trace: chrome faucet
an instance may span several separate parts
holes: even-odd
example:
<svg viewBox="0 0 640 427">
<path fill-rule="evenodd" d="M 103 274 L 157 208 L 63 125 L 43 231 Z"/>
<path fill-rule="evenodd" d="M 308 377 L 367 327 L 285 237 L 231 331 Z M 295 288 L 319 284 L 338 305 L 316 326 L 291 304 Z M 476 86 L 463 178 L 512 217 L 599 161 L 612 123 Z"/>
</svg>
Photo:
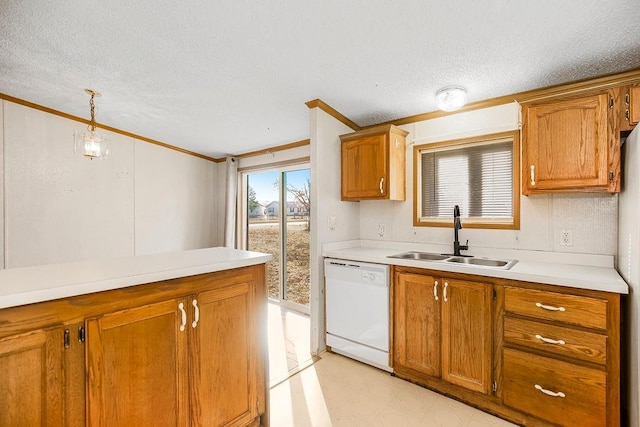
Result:
<svg viewBox="0 0 640 427">
<path fill-rule="evenodd" d="M 454 210 L 454 256 L 461 256 L 460 250 L 468 250 L 468 239 L 465 245 L 460 245 L 459 240 L 458 234 L 458 230 L 462 228 L 462 225 L 460 219 L 460 210 L 458 205 L 455 205 Z"/>
</svg>

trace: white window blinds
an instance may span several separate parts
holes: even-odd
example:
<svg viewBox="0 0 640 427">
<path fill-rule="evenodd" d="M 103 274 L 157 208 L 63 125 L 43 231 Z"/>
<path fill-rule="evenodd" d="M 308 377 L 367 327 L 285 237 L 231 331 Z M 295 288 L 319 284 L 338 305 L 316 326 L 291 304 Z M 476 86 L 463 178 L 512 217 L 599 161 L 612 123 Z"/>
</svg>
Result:
<svg viewBox="0 0 640 427">
<path fill-rule="evenodd" d="M 459 204 L 462 217 L 480 219 L 484 222 L 508 222 L 513 220 L 514 213 L 513 194 L 513 180 L 514 142 L 512 137 L 496 139 L 461 145 L 457 145 L 430 149 L 426 148 L 419 151 L 419 166 L 420 218 L 422 222 L 431 219 L 452 218 L 454 206 Z"/>
</svg>

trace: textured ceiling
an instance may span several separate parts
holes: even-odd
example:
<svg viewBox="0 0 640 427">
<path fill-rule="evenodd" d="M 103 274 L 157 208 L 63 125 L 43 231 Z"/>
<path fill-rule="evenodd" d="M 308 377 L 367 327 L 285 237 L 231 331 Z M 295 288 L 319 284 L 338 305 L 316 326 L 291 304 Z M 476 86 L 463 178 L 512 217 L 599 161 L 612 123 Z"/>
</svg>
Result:
<svg viewBox="0 0 640 427">
<path fill-rule="evenodd" d="M 184 1 L 0 0 L 0 92 L 74 115 L 88 118 L 88 97 L 82 89 L 91 87 L 104 95 L 96 101 L 98 122 L 216 158 L 288 143 L 310 137 L 307 102 L 318 97 L 360 125 L 367 125 L 435 110 L 434 92 L 443 85 L 464 85 L 473 101 L 640 67 L 640 3 L 636 0 L 543 0 L 537 1 L 491 0 L 438 1 L 418 0 L 304 0 L 228 1 L 194 0 Z"/>
</svg>

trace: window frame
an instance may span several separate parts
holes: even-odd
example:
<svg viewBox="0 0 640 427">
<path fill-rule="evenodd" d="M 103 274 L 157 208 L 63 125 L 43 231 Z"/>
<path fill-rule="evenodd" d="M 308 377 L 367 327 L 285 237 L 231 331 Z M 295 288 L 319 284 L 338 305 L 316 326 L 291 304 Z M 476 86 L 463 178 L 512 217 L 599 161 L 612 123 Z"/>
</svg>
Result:
<svg viewBox="0 0 640 427">
<path fill-rule="evenodd" d="M 476 217 L 464 218 L 463 223 L 466 228 L 493 229 L 503 229 L 520 230 L 520 157 L 521 135 L 519 130 L 510 131 L 457 139 L 417 145 L 413 146 L 413 225 L 419 227 L 453 227 L 453 212 L 450 218 L 421 220 L 421 180 L 419 176 L 421 172 L 420 151 L 428 149 L 448 148 L 473 144 L 489 143 L 493 140 L 511 138 L 513 142 L 512 150 L 513 154 L 512 186 L 513 210 L 513 217 L 507 221 L 484 221 L 480 218 Z"/>
</svg>

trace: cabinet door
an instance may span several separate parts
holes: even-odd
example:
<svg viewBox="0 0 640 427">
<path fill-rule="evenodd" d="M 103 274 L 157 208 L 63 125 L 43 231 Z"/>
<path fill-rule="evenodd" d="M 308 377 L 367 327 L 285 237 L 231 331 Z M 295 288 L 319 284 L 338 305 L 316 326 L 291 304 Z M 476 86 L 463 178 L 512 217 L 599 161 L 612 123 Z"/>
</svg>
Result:
<svg viewBox="0 0 640 427">
<path fill-rule="evenodd" d="M 608 94 L 603 94 L 581 98 L 546 104 L 535 105 L 527 108 L 525 122 L 525 139 L 523 143 L 523 194 L 548 190 L 581 189 L 599 187 L 606 189 L 609 183 L 608 152 Z"/>
<path fill-rule="evenodd" d="M 440 303 L 441 295 L 439 295 L 441 285 L 438 279 L 431 276 L 405 273 L 397 273 L 394 282 L 394 367 L 401 366 L 432 376 L 440 376 Z"/>
<path fill-rule="evenodd" d="M 492 332 L 491 325 L 492 289 L 491 285 L 473 282 L 449 279 L 444 278 L 443 282 L 442 303 L 442 378 L 450 382 L 479 392 L 488 393 L 490 389 L 491 375 L 491 358 Z"/>
<path fill-rule="evenodd" d="M 640 86 L 632 86 L 629 90 L 629 107 L 628 105 L 629 113 L 629 123 L 634 126 L 640 122 Z"/>
<path fill-rule="evenodd" d="M 211 426 L 245 426 L 258 415 L 257 392 L 257 354 L 258 338 L 255 333 L 254 317 L 256 312 L 254 305 L 254 288 L 248 282 L 200 293 L 191 303 L 196 321 L 189 325 L 191 332 L 190 366 L 192 383 L 191 392 L 192 420 L 194 425 Z"/>
<path fill-rule="evenodd" d="M 388 197 L 388 190 L 389 182 L 388 171 L 387 134 L 366 137 L 342 143 L 342 200 L 357 199 L 383 199 Z"/>
<path fill-rule="evenodd" d="M 87 321 L 86 349 L 87 353 L 87 374 L 88 424 L 94 426 L 122 426 L 127 425 L 148 426 L 189 426 L 188 411 L 187 343 L 186 310 L 184 319 L 179 304 L 183 301 L 171 300 L 164 302 L 125 310 Z"/>
<path fill-rule="evenodd" d="M 0 426 L 63 426 L 63 383 L 64 379 L 63 358 L 63 328 L 59 327 L 48 330 L 40 330 L 0 339 L 0 409 Z"/>
</svg>

